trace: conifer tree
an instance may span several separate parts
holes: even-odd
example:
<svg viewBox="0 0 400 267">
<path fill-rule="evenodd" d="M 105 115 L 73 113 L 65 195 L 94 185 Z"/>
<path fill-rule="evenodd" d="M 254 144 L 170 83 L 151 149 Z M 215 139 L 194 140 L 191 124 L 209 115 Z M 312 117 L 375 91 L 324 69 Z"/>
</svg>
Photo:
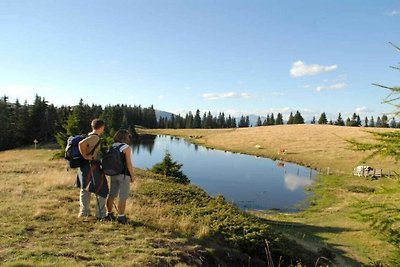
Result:
<svg viewBox="0 0 400 267">
<path fill-rule="evenodd" d="M 272 112 L 270 118 L 271 125 L 275 125 L 276 121 L 274 117 L 274 115 Z"/>
<path fill-rule="evenodd" d="M 295 124 L 304 124 L 304 119 L 301 115 L 299 111 L 296 111 L 296 113 L 294 117 L 293 122 Z"/>
<path fill-rule="evenodd" d="M 386 114 L 383 114 L 382 117 L 382 126 L 380 127 L 387 128 L 389 127 L 388 118 Z"/>
<path fill-rule="evenodd" d="M 316 119 L 314 115 L 310 123 L 312 124 L 316 124 Z"/>
<path fill-rule="evenodd" d="M 261 118 L 262 117 L 258 116 L 256 126 L 262 126 Z"/>
<path fill-rule="evenodd" d="M 378 128 L 382 127 L 382 122 L 380 116 L 378 116 L 376 120 L 375 127 L 379 127 Z"/>
<path fill-rule="evenodd" d="M 372 115 L 369 121 L 369 127 L 375 127 L 374 117 Z"/>
<path fill-rule="evenodd" d="M 367 115 L 364 120 L 364 127 L 368 127 L 369 126 L 368 121 L 369 123 Z"/>
<path fill-rule="evenodd" d="M 291 112 L 288 119 L 287 124 L 293 124 L 294 122 L 294 120 L 293 113 Z"/>
<path fill-rule="evenodd" d="M 396 122 L 394 116 L 390 122 L 389 126 L 391 127 L 389 128 L 396 128 Z"/>
<path fill-rule="evenodd" d="M 323 112 L 323 114 L 322 112 L 318 121 L 318 124 L 327 124 L 328 120 L 327 122 L 327 118 L 325 112 Z"/>
<path fill-rule="evenodd" d="M 278 113 L 277 116 L 275 124 L 278 125 L 283 125 L 284 124 L 283 119 L 283 117 L 281 113 Z"/>
<path fill-rule="evenodd" d="M 173 160 L 171 155 L 167 150 L 163 159 L 162 162 L 156 164 L 152 167 L 151 171 L 155 172 L 156 173 L 161 174 L 167 177 L 169 177 L 180 183 L 185 184 L 191 183 L 188 177 L 184 174 L 183 173 L 181 169 L 183 165 L 178 163 L 176 162 L 178 161 L 173 161 Z"/>
<path fill-rule="evenodd" d="M 345 124 L 342 118 L 342 116 L 340 112 L 338 115 L 337 121 L 336 119 L 335 125 L 341 126 L 345 126 Z"/>
<path fill-rule="evenodd" d="M 197 108 L 196 113 L 194 119 L 194 128 L 198 128 L 197 129 L 201 128 L 201 123 L 200 110 L 198 109 Z"/>
</svg>

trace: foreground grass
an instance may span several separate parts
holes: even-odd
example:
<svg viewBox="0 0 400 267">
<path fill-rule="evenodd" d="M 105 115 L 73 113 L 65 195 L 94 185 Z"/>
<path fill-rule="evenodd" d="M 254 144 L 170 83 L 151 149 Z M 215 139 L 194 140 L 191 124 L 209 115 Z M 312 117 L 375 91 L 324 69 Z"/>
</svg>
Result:
<svg viewBox="0 0 400 267">
<path fill-rule="evenodd" d="M 265 240 L 269 241 L 269 249 L 276 264 L 283 260 L 283 266 L 293 266 L 300 262 L 308 266 L 314 266 L 319 254 L 308 251 L 283 235 L 273 230 L 269 223 L 263 219 L 244 213 L 224 201 L 222 197 L 209 197 L 200 189 L 191 185 L 187 186 L 174 183 L 163 177 L 145 171 L 137 170 L 137 180 L 132 186 L 132 190 L 127 209 L 130 223 L 126 225 L 120 225 L 114 222 L 100 222 L 90 217 L 85 219 L 77 218 L 78 206 L 78 190 L 73 187 L 75 171 L 66 172 L 64 162 L 59 160 L 49 160 L 56 151 L 43 149 L 33 150 L 26 149 L 0 152 L 0 211 L 1 215 L 0 220 L 0 264 L 7 266 L 198 266 L 266 266 Z M 91 205 L 94 211 L 95 200 L 93 196 Z"/>
<path fill-rule="evenodd" d="M 346 139 L 354 138 L 359 141 L 371 142 L 372 138 L 371 134 L 367 133 L 367 130 L 380 132 L 389 131 L 394 131 L 393 129 L 350 127 L 346 127 L 326 125 L 281 125 L 257 127 L 228 129 L 162 129 L 148 130 L 140 129 L 140 132 L 145 133 L 163 134 L 179 136 L 188 139 L 192 142 L 218 149 L 260 156 L 292 162 L 319 170 L 325 174 L 329 168 L 329 173 L 344 174 L 348 174 L 352 173 L 354 167 L 361 163 L 367 154 L 362 152 L 349 150 Z M 376 158 L 369 161 L 368 164 L 374 168 L 381 169 L 387 174 L 396 171 L 396 165 L 394 161 L 389 159 Z M 280 149 L 285 149 L 288 151 L 284 155 L 279 153 Z"/>
<path fill-rule="evenodd" d="M 276 230 L 282 231 L 285 235 L 311 250 L 336 259 L 338 266 L 357 266 L 361 265 L 382 266 L 400 266 L 400 182 L 396 175 L 389 176 L 375 180 L 349 175 L 354 167 L 362 161 L 366 154 L 348 150 L 345 139 L 354 138 L 363 141 L 371 141 L 371 137 L 363 128 L 339 127 L 324 125 L 284 125 L 241 129 L 205 130 L 153 130 L 148 132 L 177 135 L 207 146 L 242 153 L 253 154 L 295 162 L 321 170 L 326 170 L 329 166 L 331 175 L 320 175 L 312 189 L 314 194 L 309 208 L 303 212 L 292 214 L 287 214 L 275 212 L 252 212 L 258 216 L 263 218 Z M 377 158 L 367 163 L 376 168 L 383 168 L 385 174 L 398 172 L 398 166 L 393 160 Z M 286 148 L 289 152 L 285 155 L 278 155 L 279 148 Z M 390 129 L 373 129 L 377 131 L 390 131 Z M 260 145 L 261 149 L 255 148 L 256 143 Z"/>
</svg>

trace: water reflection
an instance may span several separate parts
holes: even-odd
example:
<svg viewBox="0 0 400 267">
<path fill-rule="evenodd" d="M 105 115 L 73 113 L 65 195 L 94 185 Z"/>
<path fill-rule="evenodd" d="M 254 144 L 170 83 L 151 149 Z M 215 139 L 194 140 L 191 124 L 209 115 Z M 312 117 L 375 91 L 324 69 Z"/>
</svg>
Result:
<svg viewBox="0 0 400 267">
<path fill-rule="evenodd" d="M 311 185 L 313 181 L 312 181 L 310 177 L 305 177 L 290 173 L 286 173 L 284 176 L 284 180 L 286 188 L 292 192 L 298 189 L 303 189 L 306 187 Z"/>
<path fill-rule="evenodd" d="M 140 143 L 133 145 L 133 160 L 136 167 L 143 168 L 150 168 L 156 163 L 161 161 L 167 149 L 171 154 L 173 159 L 183 164 L 183 172 L 188 176 L 192 183 L 202 188 L 210 195 L 222 194 L 226 200 L 234 203 L 244 209 L 278 209 L 288 211 L 296 211 L 295 204 L 305 199 L 304 187 L 311 185 L 316 172 L 302 166 L 280 161 L 276 162 L 269 159 L 211 149 L 189 143 L 183 139 L 167 136 L 147 136 L 140 137 Z"/>
</svg>

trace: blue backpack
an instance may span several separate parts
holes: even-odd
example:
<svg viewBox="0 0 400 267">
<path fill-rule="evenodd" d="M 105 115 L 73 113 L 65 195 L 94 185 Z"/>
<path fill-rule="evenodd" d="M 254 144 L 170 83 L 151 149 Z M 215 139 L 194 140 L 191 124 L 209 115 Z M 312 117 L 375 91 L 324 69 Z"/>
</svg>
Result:
<svg viewBox="0 0 400 267">
<path fill-rule="evenodd" d="M 64 157 L 67 161 L 67 167 L 70 168 L 77 168 L 82 166 L 85 160 L 81 154 L 78 146 L 79 142 L 86 138 L 87 136 L 83 134 L 82 135 L 70 136 L 67 141 L 67 144 L 65 150 L 65 157 Z M 99 140 L 94 147 L 89 153 L 88 155 L 91 155 L 100 143 L 100 138 Z"/>
</svg>

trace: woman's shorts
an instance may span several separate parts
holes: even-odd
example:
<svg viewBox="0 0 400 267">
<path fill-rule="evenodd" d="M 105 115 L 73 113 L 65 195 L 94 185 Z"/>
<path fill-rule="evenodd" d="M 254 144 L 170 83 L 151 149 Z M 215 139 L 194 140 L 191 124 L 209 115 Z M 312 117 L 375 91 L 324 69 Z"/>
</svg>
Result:
<svg viewBox="0 0 400 267">
<path fill-rule="evenodd" d="M 125 200 L 129 197 L 130 181 L 131 177 L 123 174 L 118 174 L 120 175 L 111 176 L 111 183 L 109 195 L 115 199 L 118 195 L 119 192 L 119 200 Z"/>
</svg>

